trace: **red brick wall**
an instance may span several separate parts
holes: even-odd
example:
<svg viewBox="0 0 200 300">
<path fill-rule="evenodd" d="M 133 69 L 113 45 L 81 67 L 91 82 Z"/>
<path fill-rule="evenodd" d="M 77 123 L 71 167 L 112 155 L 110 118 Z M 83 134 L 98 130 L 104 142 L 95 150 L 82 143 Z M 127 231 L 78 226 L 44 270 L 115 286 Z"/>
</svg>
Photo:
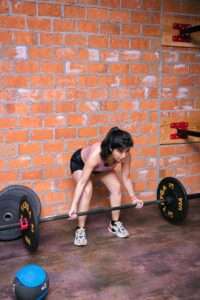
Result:
<svg viewBox="0 0 200 300">
<path fill-rule="evenodd" d="M 120 0 L 69 0 L 39 1 L 1 0 L 0 5 L 0 72 L 0 184 L 1 188 L 16 183 L 26 185 L 34 189 L 42 199 L 43 215 L 57 214 L 68 208 L 71 202 L 72 192 L 74 186 L 69 171 L 69 160 L 72 153 L 77 148 L 101 139 L 110 127 L 117 125 L 132 132 L 134 141 L 132 177 L 137 194 L 144 199 L 154 199 L 158 181 L 162 176 L 170 175 L 183 177 L 186 183 L 196 188 L 199 177 L 199 152 L 190 146 L 181 145 L 177 147 L 159 145 L 161 116 L 175 110 L 180 113 L 190 109 L 199 111 L 199 51 L 191 49 L 169 48 L 161 46 L 161 36 L 162 30 L 161 21 L 163 14 L 173 14 L 196 15 L 199 7 L 198 1 Z M 104 188 L 97 183 L 94 198 L 104 199 L 107 195 Z M 187 168 L 189 162 L 191 167 Z"/>
</svg>

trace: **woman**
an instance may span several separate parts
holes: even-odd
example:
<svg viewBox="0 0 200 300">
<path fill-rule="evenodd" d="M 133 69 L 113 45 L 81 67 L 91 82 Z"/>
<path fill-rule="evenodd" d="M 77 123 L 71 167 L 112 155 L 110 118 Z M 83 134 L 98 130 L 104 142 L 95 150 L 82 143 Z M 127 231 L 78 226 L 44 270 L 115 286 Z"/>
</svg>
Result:
<svg viewBox="0 0 200 300">
<path fill-rule="evenodd" d="M 143 201 L 137 199 L 135 195 L 130 177 L 130 171 L 131 161 L 130 148 L 133 147 L 133 141 L 129 133 L 116 127 L 112 127 L 109 131 L 101 143 L 99 142 L 78 150 L 73 154 L 70 163 L 71 173 L 76 182 L 76 184 L 71 207 L 69 213 L 70 217 L 73 218 L 77 217 L 77 211 L 87 211 L 89 208 L 93 188 L 91 179 L 91 175 L 94 174 L 98 176 L 100 180 L 104 183 L 110 192 L 110 203 L 111 207 L 122 205 L 121 204 L 122 195 L 121 190 L 121 185 L 114 168 L 119 164 L 121 164 L 121 174 L 123 183 L 133 203 L 135 203 L 137 208 L 141 208 L 143 205 Z M 120 215 L 120 210 L 116 211 L 112 211 L 112 219 L 108 227 L 108 230 L 120 238 L 126 238 L 129 234 L 127 230 L 119 219 Z M 74 244 L 77 246 L 83 246 L 87 245 L 87 239 L 85 227 L 87 216 L 82 216 L 78 218 L 78 226 L 75 232 Z"/>
</svg>

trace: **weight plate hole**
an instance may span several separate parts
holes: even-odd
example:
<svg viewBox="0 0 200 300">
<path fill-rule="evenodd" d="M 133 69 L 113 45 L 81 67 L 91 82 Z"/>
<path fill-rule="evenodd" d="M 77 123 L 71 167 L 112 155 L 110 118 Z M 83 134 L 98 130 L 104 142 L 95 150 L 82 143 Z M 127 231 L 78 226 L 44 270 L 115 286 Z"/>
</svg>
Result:
<svg viewBox="0 0 200 300">
<path fill-rule="evenodd" d="M 11 221 L 12 219 L 13 221 L 13 214 L 10 212 L 6 212 L 3 216 L 3 220 L 7 222 Z"/>
</svg>

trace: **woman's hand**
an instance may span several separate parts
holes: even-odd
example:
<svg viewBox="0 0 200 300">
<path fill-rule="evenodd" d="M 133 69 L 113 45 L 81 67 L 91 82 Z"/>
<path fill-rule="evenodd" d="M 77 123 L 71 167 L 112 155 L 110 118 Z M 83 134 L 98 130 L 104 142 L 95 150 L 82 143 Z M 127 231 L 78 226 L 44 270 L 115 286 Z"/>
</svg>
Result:
<svg viewBox="0 0 200 300">
<path fill-rule="evenodd" d="M 77 218 L 77 205 L 73 205 L 73 203 L 70 209 L 68 215 L 69 213 L 69 219 L 72 220 Z"/>
<path fill-rule="evenodd" d="M 132 203 L 137 205 L 134 207 L 138 208 L 142 208 L 144 204 L 145 203 L 141 200 L 135 197 L 133 198 L 132 199 Z"/>
</svg>

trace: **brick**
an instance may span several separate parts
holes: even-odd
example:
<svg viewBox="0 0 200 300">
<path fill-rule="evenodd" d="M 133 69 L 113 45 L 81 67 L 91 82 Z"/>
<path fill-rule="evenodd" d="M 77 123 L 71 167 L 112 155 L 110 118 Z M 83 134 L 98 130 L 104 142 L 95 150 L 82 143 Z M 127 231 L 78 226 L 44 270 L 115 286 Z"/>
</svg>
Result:
<svg viewBox="0 0 200 300">
<path fill-rule="evenodd" d="M 47 190 L 51 190 L 53 185 L 53 182 L 48 180 L 44 180 L 40 181 L 34 182 L 33 187 L 33 189 L 37 194 L 41 192 L 46 192 Z"/>
<path fill-rule="evenodd" d="M 66 87 L 71 88 L 76 86 L 77 78 L 76 76 L 62 75 L 64 76 L 60 75 L 57 75 L 55 82 L 55 86 L 60 87 Z"/>
<path fill-rule="evenodd" d="M 108 118 L 107 114 L 94 114 L 94 113 L 89 117 L 88 124 L 89 125 L 93 126 L 98 124 L 99 126 L 99 124 L 103 125 L 104 124 L 108 121 L 109 117 Z"/>
<path fill-rule="evenodd" d="M 118 104 L 119 106 L 118 102 L 114 101 L 107 101 L 103 103 L 102 104 L 101 109 L 104 111 L 108 111 L 113 112 L 117 110 L 118 110 Z"/>
<path fill-rule="evenodd" d="M 93 5 L 97 4 L 98 0 L 79 0 L 79 3 L 82 4 L 88 4 Z M 74 2 L 75 2 L 76 1 L 74 1 Z M 72 0 L 72 1 L 73 1 L 73 0 Z"/>
<path fill-rule="evenodd" d="M 112 73 L 120 73 L 120 74 L 124 73 L 128 73 L 129 69 L 129 65 L 127 64 L 122 64 L 118 63 L 120 64 L 111 64 L 109 67 L 109 71 Z"/>
<path fill-rule="evenodd" d="M 163 156 L 174 156 L 176 153 L 176 147 L 172 145 L 167 146 L 169 145 L 165 146 L 161 146 L 160 149 L 160 155 Z"/>
<path fill-rule="evenodd" d="M 159 26 L 155 25 L 143 25 L 143 34 L 146 36 L 150 36 L 159 37 L 161 33 L 160 28 Z"/>
<path fill-rule="evenodd" d="M 85 124 L 85 120 L 83 115 L 79 115 L 75 114 L 72 115 L 71 113 L 69 116 L 68 114 L 68 125 L 71 126 L 83 126 Z"/>
<path fill-rule="evenodd" d="M 55 53 L 55 57 L 60 60 L 76 60 L 78 56 L 76 50 L 72 48 L 59 48 L 57 49 L 56 49 Z"/>
<path fill-rule="evenodd" d="M 85 21 L 79 21 L 78 23 L 78 27 L 80 32 L 96 33 L 97 33 L 98 29 L 98 27 L 96 23 L 95 22 Z"/>
<path fill-rule="evenodd" d="M 148 71 L 148 65 L 146 64 L 142 64 L 143 63 L 139 64 L 131 64 L 130 67 L 130 71 L 134 73 L 147 73 Z"/>
<path fill-rule="evenodd" d="M 87 8 L 87 19 L 90 20 L 94 20 L 103 22 L 108 20 L 109 18 L 109 10 L 105 9 L 97 8 Z"/>
<path fill-rule="evenodd" d="M 185 1 L 181 2 L 180 8 L 180 12 L 188 15 L 190 14 L 199 15 L 198 13 L 200 10 L 200 5 L 199 1 L 191 0 L 193 1 Z"/>
<path fill-rule="evenodd" d="M 120 34 L 120 26 L 119 24 L 103 23 L 104 24 L 100 24 L 100 33 L 107 34 Z"/>
<path fill-rule="evenodd" d="M 8 44 L 6 43 L 11 44 L 12 42 L 12 32 L 8 31 L 9 32 L 5 31 L 2 31 L 0 35 L 0 42 L 4 44 Z"/>
<path fill-rule="evenodd" d="M 47 166 L 54 165 L 52 164 L 56 161 L 55 160 L 53 156 L 46 153 L 45 155 L 38 155 L 32 158 L 32 163 L 34 167 L 40 167 L 44 165 L 49 165 Z"/>
<path fill-rule="evenodd" d="M 34 17 L 27 17 L 27 21 L 28 29 L 32 30 L 36 30 L 41 31 L 41 30 L 46 31 L 50 31 L 51 29 L 51 21 L 47 19 Z"/>
<path fill-rule="evenodd" d="M 111 38 L 111 46 L 112 48 L 121 49 L 128 49 L 129 47 L 129 39 L 121 38 Z"/>
<path fill-rule="evenodd" d="M 64 17 L 68 18 L 77 19 L 77 18 L 80 19 L 84 19 L 86 15 L 86 9 L 84 7 L 72 6 L 65 6 L 64 9 Z"/>
<path fill-rule="evenodd" d="M 6 0 L 2 0 L 0 3 L 0 12 L 1 14 L 8 13 L 9 12 L 9 8 L 8 1 Z"/>
<path fill-rule="evenodd" d="M 0 146 L 0 153 L 1 159 L 3 159 L 7 158 L 7 159 L 12 157 L 16 157 L 18 153 L 18 149 L 16 144 L 11 144 L 1 143 Z"/>
<path fill-rule="evenodd" d="M 166 87 L 173 86 L 177 86 L 178 82 L 177 78 L 176 76 L 168 75 L 163 75 L 162 78 L 163 86 Z"/>
<path fill-rule="evenodd" d="M 92 64 L 88 64 L 87 69 L 88 72 L 95 73 L 105 73 L 107 70 L 107 66 L 105 64 L 97 63 L 90 63 Z"/>
<path fill-rule="evenodd" d="M 65 91 L 62 89 L 57 89 L 52 88 L 48 89 L 42 90 L 40 92 L 40 99 L 43 99 L 45 101 L 54 101 L 56 98 L 56 101 L 60 101 L 65 100 L 66 96 L 65 95 Z"/>
<path fill-rule="evenodd" d="M 42 177 L 42 171 L 40 170 L 36 171 L 38 170 L 32 170 L 34 171 L 30 171 L 22 172 L 22 179 L 25 180 L 32 180 L 41 179 Z"/>
<path fill-rule="evenodd" d="M 29 105 L 24 103 L 9 103 L 7 104 L 6 104 L 5 108 L 7 113 L 11 114 L 15 114 L 22 115 L 27 114 L 29 111 Z"/>
<path fill-rule="evenodd" d="M 0 172 L 0 181 L 3 182 L 4 182 L 8 185 L 9 182 L 13 182 L 17 180 L 17 171 L 15 171 L 9 172 L 4 171 Z"/>
<path fill-rule="evenodd" d="M 53 130 L 47 129 L 33 129 L 32 132 L 32 137 L 31 137 L 33 141 L 39 140 L 43 141 L 44 140 L 48 140 L 53 138 Z"/>
<path fill-rule="evenodd" d="M 11 2 L 12 6 L 12 13 L 15 14 L 22 14 L 32 16 L 36 15 L 36 3 L 22 2 L 16 1 L 18 0 L 14 0 Z"/>
<path fill-rule="evenodd" d="M 64 73 L 64 68 L 63 64 L 59 63 L 55 63 L 51 62 L 53 63 L 47 62 L 46 63 L 44 62 L 40 64 L 40 71 L 46 73 Z"/>
<path fill-rule="evenodd" d="M 76 129 L 72 128 L 58 128 L 60 129 L 56 129 L 55 132 L 55 137 L 56 139 L 67 138 L 67 139 L 70 138 L 75 138 L 76 134 Z"/>
<path fill-rule="evenodd" d="M 64 152 L 64 143 L 61 141 L 57 141 L 53 142 L 49 142 L 48 144 L 48 142 L 44 144 L 43 149 L 44 147 L 44 152 L 51 153 L 58 152 L 56 153 Z"/>
<path fill-rule="evenodd" d="M 189 66 L 189 72 L 193 74 L 199 74 L 200 72 L 200 64 L 192 64 L 190 65 Z"/>
<path fill-rule="evenodd" d="M 54 20 L 53 25 L 53 30 L 57 32 L 75 31 L 75 23 L 74 21 L 58 20 Z"/>
<path fill-rule="evenodd" d="M 35 47 L 31 47 L 29 50 L 29 57 L 34 59 L 38 60 L 39 57 L 40 61 L 42 59 L 49 59 L 53 58 L 53 53 L 52 49 L 44 47 L 40 48 Z"/>
<path fill-rule="evenodd" d="M 98 86 L 97 85 L 97 78 L 94 76 L 80 76 L 79 81 L 79 86 L 84 87 Z"/>
<path fill-rule="evenodd" d="M 89 99 L 98 100 L 104 100 L 108 98 L 108 91 L 106 89 L 96 88 L 91 88 L 93 89 L 89 89 L 87 95 L 88 93 L 88 97 Z"/>
<path fill-rule="evenodd" d="M 122 84 L 126 86 L 134 86 L 138 85 L 140 81 L 139 77 L 135 75 L 130 76 L 126 75 L 128 76 L 124 76 L 121 81 Z"/>
<path fill-rule="evenodd" d="M 159 10 L 161 9 L 161 0 L 144 0 L 143 3 L 143 7 L 144 9 Z"/>
<path fill-rule="evenodd" d="M 167 1 L 164 1 L 163 6 L 163 11 L 166 12 L 180 12 L 181 3 L 180 0 L 171 0 Z"/>
<path fill-rule="evenodd" d="M 108 46 L 108 38 L 103 36 L 89 36 L 88 39 L 88 46 L 90 47 L 103 48 L 107 48 Z"/>
<path fill-rule="evenodd" d="M 128 23 L 130 20 L 130 12 L 126 11 L 116 10 L 112 10 L 110 11 L 109 20 L 112 22 L 117 22 Z"/>
<path fill-rule="evenodd" d="M 151 63 L 155 62 L 159 62 L 160 56 L 159 58 L 159 54 L 156 50 L 156 52 L 152 52 L 148 51 L 149 52 L 144 52 L 143 55 L 143 60 L 146 62 L 151 62 Z"/>
<path fill-rule="evenodd" d="M 142 4 L 142 1 L 140 0 L 130 0 L 132 1 L 128 0 L 122 0 L 121 7 L 122 5 L 122 8 L 136 9 L 141 8 Z"/>
<path fill-rule="evenodd" d="M 63 190 L 72 191 L 72 193 L 75 187 L 75 183 L 73 179 L 71 178 L 68 179 L 60 180 L 58 184 L 58 185 L 59 190 Z"/>
<path fill-rule="evenodd" d="M 67 149 L 69 152 L 73 152 L 77 150 L 78 148 L 82 148 L 86 146 L 87 145 L 87 141 L 85 140 L 79 140 L 81 139 L 77 140 L 75 139 L 71 141 L 68 141 L 67 144 Z"/>
<path fill-rule="evenodd" d="M 32 128 L 41 127 L 42 125 L 42 120 L 40 118 L 26 117 L 22 117 L 21 119 L 20 117 L 19 124 L 20 128 Z"/>
<path fill-rule="evenodd" d="M 55 33 L 40 33 L 40 44 L 43 45 L 49 45 L 53 46 L 58 45 L 62 45 L 63 43 L 63 35 L 58 33 L 54 34 Z"/>
<path fill-rule="evenodd" d="M 138 11 L 132 11 L 131 14 L 131 20 L 133 23 L 137 23 L 144 24 L 150 23 L 150 15 L 149 13 L 145 11 L 146 12 Z"/>
<path fill-rule="evenodd" d="M 153 100 L 155 99 L 151 99 L 151 101 L 142 101 L 140 104 L 141 109 L 144 110 L 157 110 L 158 108 L 158 106 L 157 99 Z"/>
<path fill-rule="evenodd" d="M 24 130 L 12 130 L 5 134 L 6 141 L 9 143 L 12 142 L 10 143 L 19 142 L 27 142 L 28 140 L 28 131 Z"/>
<path fill-rule="evenodd" d="M 53 86 L 54 82 L 53 76 L 51 75 L 34 75 L 33 77 L 32 75 L 31 82 L 31 87 L 34 88 L 50 87 Z"/>
<path fill-rule="evenodd" d="M 50 203 L 54 203 L 56 204 L 56 208 L 61 202 L 65 201 L 65 196 L 66 196 L 64 192 L 52 192 L 52 191 L 43 195 L 45 196 L 43 198 L 45 202 L 46 200 L 49 206 Z M 66 211 L 66 206 L 64 210 L 63 209 L 63 204 L 62 206 L 62 210 L 60 210 L 60 212 L 56 210 L 56 215 L 61 214 L 62 211 Z M 54 206 L 54 211 L 50 212 L 54 214 L 55 214 L 55 208 Z"/>
<path fill-rule="evenodd" d="M 56 104 L 56 112 L 60 113 L 71 112 L 75 111 L 76 107 L 75 104 L 76 103 L 63 101 Z"/>
<path fill-rule="evenodd" d="M 67 34 L 69 33 L 65 34 L 65 44 L 68 46 L 80 46 L 84 47 L 85 46 L 86 48 L 87 44 L 87 37 L 76 33 L 72 34 Z"/>
<path fill-rule="evenodd" d="M 58 127 L 66 125 L 66 120 L 68 119 L 64 116 L 60 115 L 54 115 L 56 116 L 49 115 L 51 116 L 45 116 L 43 122 L 44 123 L 44 127 Z"/>
<path fill-rule="evenodd" d="M 21 156 L 16 159 L 9 161 L 8 165 L 9 169 L 14 169 L 29 168 L 31 163 L 31 157 L 27 156 Z"/>
<path fill-rule="evenodd" d="M 147 120 L 148 115 L 147 112 L 143 111 L 144 112 L 135 112 L 131 113 L 131 120 L 136 121 L 141 121 L 139 122 Z"/>
<path fill-rule="evenodd" d="M 131 48 L 140 49 L 145 49 L 145 50 L 149 48 L 150 42 L 149 44 L 149 40 L 145 39 L 135 38 L 136 39 L 132 39 L 131 42 Z"/>
<path fill-rule="evenodd" d="M 100 0 L 100 5 L 107 7 L 114 8 L 119 8 L 120 6 L 120 0 Z"/>
<path fill-rule="evenodd" d="M 15 66 L 16 72 L 21 73 L 34 73 L 39 72 L 39 64 L 38 62 L 27 60 L 29 61 L 24 61 L 16 62 Z"/>
<path fill-rule="evenodd" d="M 107 87 L 119 85 L 119 81 L 117 76 L 114 76 L 110 75 L 112 76 L 104 75 L 106 76 L 97 77 L 97 85 L 103 87 Z"/>
<path fill-rule="evenodd" d="M 37 43 L 37 39 L 36 34 L 31 32 L 18 31 L 13 33 L 14 37 L 15 43 L 19 45 L 33 45 Z"/>
<path fill-rule="evenodd" d="M 0 83 L 1 83 L 1 87 L 12 88 L 24 88 L 28 87 L 29 83 L 29 79 L 27 77 L 19 76 L 13 76 L 9 75 L 11 76 L 3 76 L 5 77 L 1 78 Z"/>
<path fill-rule="evenodd" d="M 119 103 L 119 108 L 120 112 L 122 110 L 128 111 L 132 111 L 134 106 L 134 105 L 133 101 L 130 101 L 126 100 Z"/>
<path fill-rule="evenodd" d="M 134 27 L 133 24 L 129 25 L 124 24 L 126 25 L 124 25 L 122 24 L 121 34 L 126 35 L 134 35 L 132 36 L 139 35 L 140 33 L 140 25 L 138 24 L 134 24 Z"/>
<path fill-rule="evenodd" d="M 10 72 L 11 72 L 13 68 L 13 63 L 10 61 L 0 61 L 0 72 L 4 73 L 7 72 L 5 73 Z"/>
<path fill-rule="evenodd" d="M 93 127 L 94 128 L 90 127 L 91 128 L 87 127 L 89 128 L 79 128 L 78 131 L 78 136 L 81 137 L 88 137 L 86 138 L 92 137 L 96 137 L 97 135 L 97 129 Z"/>
<path fill-rule="evenodd" d="M 61 6 L 56 4 L 40 3 L 38 5 L 38 15 L 40 16 L 57 17 L 61 17 Z"/>
<path fill-rule="evenodd" d="M 18 29 L 25 29 L 25 18 L 21 16 L 5 16 L 1 15 L 0 18 L 0 26 L 1 28 Z"/>
<path fill-rule="evenodd" d="M 23 144 L 23 143 L 19 145 L 19 154 L 22 155 L 26 154 L 29 155 L 33 154 L 37 154 L 41 153 L 41 144 L 37 143 L 29 143 Z"/>
</svg>

